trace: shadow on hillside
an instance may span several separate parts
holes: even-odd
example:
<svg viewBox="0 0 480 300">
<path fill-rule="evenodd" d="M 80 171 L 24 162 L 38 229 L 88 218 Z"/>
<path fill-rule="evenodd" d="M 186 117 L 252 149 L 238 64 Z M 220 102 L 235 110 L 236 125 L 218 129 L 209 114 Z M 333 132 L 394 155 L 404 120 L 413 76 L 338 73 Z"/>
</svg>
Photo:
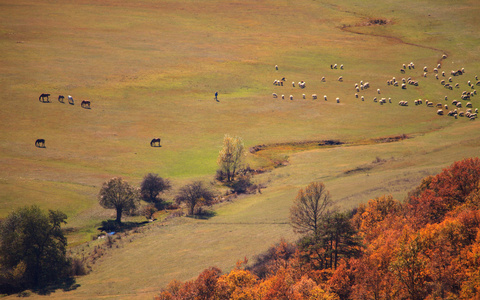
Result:
<svg viewBox="0 0 480 300">
<path fill-rule="evenodd" d="M 123 222 L 119 224 L 114 220 L 109 220 L 105 221 L 102 221 L 101 227 L 98 228 L 99 230 L 107 232 L 122 232 L 130 230 L 137 228 L 142 227 L 149 223 L 148 221 L 138 222 Z"/>
<path fill-rule="evenodd" d="M 215 216 L 216 214 L 216 212 L 211 210 L 203 210 L 200 212 L 198 212 L 194 215 L 187 215 L 187 217 L 195 219 L 198 219 L 207 220 Z"/>
<path fill-rule="evenodd" d="M 33 290 L 33 292 L 39 295 L 49 295 L 55 292 L 56 290 L 61 289 L 66 292 L 67 291 L 71 291 L 76 289 L 81 286 L 79 285 L 81 284 L 77 284 L 75 278 L 68 278 L 63 281 L 51 286 L 39 288 L 40 289 Z"/>
</svg>

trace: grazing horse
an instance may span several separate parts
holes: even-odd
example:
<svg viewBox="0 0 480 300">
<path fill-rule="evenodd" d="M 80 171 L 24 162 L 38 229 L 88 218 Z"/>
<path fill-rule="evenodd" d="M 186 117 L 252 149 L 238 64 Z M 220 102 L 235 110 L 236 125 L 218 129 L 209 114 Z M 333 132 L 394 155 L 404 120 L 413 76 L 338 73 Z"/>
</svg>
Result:
<svg viewBox="0 0 480 300">
<path fill-rule="evenodd" d="M 74 100 L 72 96 L 68 95 L 68 98 L 69 104 L 74 105 Z"/>
<path fill-rule="evenodd" d="M 37 139 L 35 142 L 35 146 L 39 148 L 45 148 L 45 139 Z"/>
<path fill-rule="evenodd" d="M 40 103 L 41 102 L 49 102 L 49 98 L 50 94 L 42 93 L 39 98 Z M 45 100 L 46 97 L 46 101 Z"/>
<path fill-rule="evenodd" d="M 90 101 L 88 100 L 83 100 L 81 103 L 81 107 L 83 108 L 87 108 L 90 109 Z"/>
<path fill-rule="evenodd" d="M 151 147 L 161 147 L 160 143 L 161 139 L 159 138 L 156 138 L 152 139 L 150 143 Z"/>
<path fill-rule="evenodd" d="M 59 95 L 58 97 L 58 101 L 62 103 L 64 103 L 64 96 L 63 95 Z"/>
</svg>

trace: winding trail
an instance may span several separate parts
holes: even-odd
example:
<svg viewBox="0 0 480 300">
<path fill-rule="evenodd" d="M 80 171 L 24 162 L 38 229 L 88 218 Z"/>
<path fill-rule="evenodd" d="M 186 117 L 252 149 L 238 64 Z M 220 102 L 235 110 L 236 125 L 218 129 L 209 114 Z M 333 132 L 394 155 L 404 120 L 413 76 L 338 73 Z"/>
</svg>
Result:
<svg viewBox="0 0 480 300">
<path fill-rule="evenodd" d="M 432 50 L 438 52 L 442 54 L 442 56 L 438 61 L 437 59 L 437 63 L 441 63 L 442 60 L 444 60 L 443 55 L 449 55 L 447 51 L 437 48 L 429 46 L 407 42 L 398 37 L 391 36 L 378 34 L 366 33 L 354 30 L 354 28 L 357 28 L 373 26 L 387 26 L 385 25 L 376 25 L 362 24 L 359 24 L 355 25 L 344 25 L 340 27 L 338 27 L 340 30 L 354 34 L 370 36 L 375 37 L 383 38 L 395 41 L 396 43 L 427 49 Z"/>
</svg>

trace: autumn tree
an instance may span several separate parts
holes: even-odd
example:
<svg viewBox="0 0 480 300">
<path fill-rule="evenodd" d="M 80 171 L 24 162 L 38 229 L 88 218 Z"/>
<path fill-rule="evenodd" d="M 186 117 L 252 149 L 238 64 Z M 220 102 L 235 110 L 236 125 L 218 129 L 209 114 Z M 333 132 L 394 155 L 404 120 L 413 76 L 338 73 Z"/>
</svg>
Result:
<svg viewBox="0 0 480 300">
<path fill-rule="evenodd" d="M 175 200 L 179 204 L 184 203 L 188 208 L 188 215 L 194 215 L 196 208 L 206 205 L 210 205 L 214 198 L 214 194 L 211 190 L 204 186 L 203 182 L 199 181 L 195 181 L 182 187 L 178 193 Z"/>
<path fill-rule="evenodd" d="M 225 134 L 223 142 L 223 146 L 219 153 L 218 157 L 217 162 L 220 168 L 220 171 L 224 173 L 226 177 L 227 182 L 233 181 L 237 172 L 240 168 L 246 155 L 245 148 L 243 141 L 240 137 L 233 137 L 227 134 Z"/>
<path fill-rule="evenodd" d="M 323 220 L 330 211 L 334 203 L 330 196 L 330 193 L 326 190 L 325 185 L 321 182 L 312 182 L 304 190 L 300 189 L 295 200 L 293 205 L 290 209 L 290 221 L 295 231 L 299 233 L 308 233 L 314 235 L 318 234 L 320 226 Z"/>
<path fill-rule="evenodd" d="M 171 185 L 168 179 L 165 179 L 157 175 L 159 174 L 148 173 L 143 179 L 140 186 L 140 193 L 141 197 L 144 201 L 153 203 L 157 203 L 159 194 L 163 193 L 171 188 Z"/>
<path fill-rule="evenodd" d="M 37 206 L 30 206 L 16 209 L 4 220 L 0 224 L 0 293 L 13 292 L 19 289 L 38 288 L 69 277 L 70 263 L 66 256 L 67 241 L 61 228 L 62 224 L 66 223 L 67 216 L 63 212 L 50 210 L 47 214 Z"/>
<path fill-rule="evenodd" d="M 104 182 L 98 196 L 99 202 L 102 207 L 109 209 L 116 209 L 116 222 L 121 224 L 121 218 L 124 213 L 133 211 L 137 206 L 139 202 L 139 197 L 137 189 L 133 187 L 121 178 L 113 178 L 105 182 Z"/>
</svg>

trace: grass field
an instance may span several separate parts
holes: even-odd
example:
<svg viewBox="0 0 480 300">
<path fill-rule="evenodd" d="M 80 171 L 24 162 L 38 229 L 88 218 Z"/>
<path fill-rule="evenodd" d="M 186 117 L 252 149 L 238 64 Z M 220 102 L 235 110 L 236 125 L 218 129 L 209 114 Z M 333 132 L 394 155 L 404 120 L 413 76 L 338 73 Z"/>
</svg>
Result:
<svg viewBox="0 0 480 300">
<path fill-rule="evenodd" d="M 464 90 L 473 91 L 466 83 L 480 73 L 479 4 L 475 1 L 346 1 L 225 1 L 211 0 L 195 1 L 113 0 L 52 1 L 0 0 L 0 89 L 3 95 L 0 106 L 0 219 L 14 209 L 31 203 L 46 209 L 59 209 L 68 214 L 69 242 L 72 248 L 89 240 L 98 232 L 96 228 L 114 213 L 99 207 L 96 197 L 102 182 L 118 175 L 137 185 L 146 173 L 153 172 L 171 180 L 174 190 L 165 197 L 171 199 L 178 188 L 194 179 L 213 180 L 218 152 L 225 134 L 242 136 L 247 146 L 279 143 L 283 145 L 248 155 L 247 161 L 253 168 L 266 167 L 272 170 L 253 179 L 267 187 L 261 193 L 215 206 L 216 215 L 208 220 L 182 218 L 152 224 L 134 239 L 104 256 L 89 275 L 77 279 L 78 288 L 70 292 L 56 291 L 50 298 L 149 299 L 172 279 L 188 280 L 205 268 L 214 265 L 226 271 L 234 267 L 237 260 L 253 257 L 282 238 L 293 241 L 296 237 L 288 223 L 289 209 L 298 190 L 314 180 L 322 180 L 340 208 L 346 209 L 387 193 L 400 200 L 427 175 L 436 173 L 456 160 L 479 155 L 480 122 L 436 115 L 437 108 L 412 105 L 417 98 L 450 105 Z M 445 73 L 465 67 L 466 74 L 452 78 L 461 88 L 449 90 L 442 87 L 432 71 L 439 61 Z M 290 147 L 288 143 L 337 139 L 345 144 L 334 147 Z M 411 77 L 420 82 L 418 87 L 408 85 L 406 90 L 385 84 L 391 78 Z M 355 98 L 354 84 L 362 81 L 370 83 L 371 88 L 358 92 L 366 101 Z M 372 139 L 404 135 L 410 138 L 390 143 L 375 143 Z M 56 97 L 73 95 L 75 105 L 58 103 Z M 148 144 L 153 137 L 162 137 L 162 148 L 153 148 Z M 372 19 L 388 20 L 385 26 L 364 26 Z M 414 61 L 416 68 L 401 75 L 400 67 Z M 40 93 L 51 93 L 50 103 L 38 102 Z M 272 93 L 294 96 L 294 101 L 272 98 Z M 46 149 L 35 148 L 36 138 L 46 139 Z M 372 98 L 392 98 L 392 103 L 381 105 Z M 283 87 L 273 86 L 273 80 L 287 77 Z M 81 109 L 80 101 L 91 100 L 92 109 Z M 274 160 L 288 162 L 285 167 L 271 168 Z M 478 94 L 470 100 L 474 109 L 480 106 Z M 303 90 L 291 85 L 302 80 L 308 85 Z M 408 108 L 397 105 L 399 100 L 409 100 Z M 331 64 L 344 64 L 344 69 L 330 69 Z M 428 76 L 423 78 L 423 66 L 428 66 Z M 318 100 L 312 101 L 311 94 L 318 94 Z M 218 90 L 219 102 L 212 99 Z"/>
</svg>

